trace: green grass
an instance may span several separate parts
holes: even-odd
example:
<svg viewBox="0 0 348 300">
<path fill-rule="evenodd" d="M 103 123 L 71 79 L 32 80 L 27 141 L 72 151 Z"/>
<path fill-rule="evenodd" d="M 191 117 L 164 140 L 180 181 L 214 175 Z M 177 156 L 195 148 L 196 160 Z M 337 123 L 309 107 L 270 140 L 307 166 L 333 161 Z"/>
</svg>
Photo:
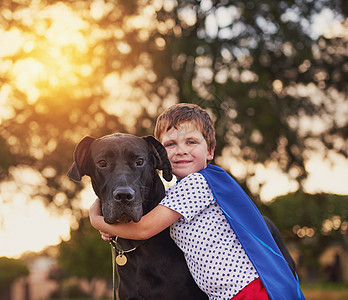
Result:
<svg viewBox="0 0 348 300">
<path fill-rule="evenodd" d="M 324 300 L 322 299 L 331 300 L 347 300 L 348 298 L 348 284 L 344 284 L 340 283 L 341 284 L 329 283 L 314 283 L 312 284 L 301 284 L 301 288 L 306 299 L 307 300 Z"/>
<path fill-rule="evenodd" d="M 339 283 L 301 283 L 301 289 L 306 299 L 307 300 L 348 300 L 348 284 Z M 74 298 L 72 299 L 63 299 L 66 300 L 90 300 L 86 298 Z M 111 300 L 103 298 L 98 300 Z M 60 299 L 53 299 L 56 300 L 62 300 Z"/>
</svg>

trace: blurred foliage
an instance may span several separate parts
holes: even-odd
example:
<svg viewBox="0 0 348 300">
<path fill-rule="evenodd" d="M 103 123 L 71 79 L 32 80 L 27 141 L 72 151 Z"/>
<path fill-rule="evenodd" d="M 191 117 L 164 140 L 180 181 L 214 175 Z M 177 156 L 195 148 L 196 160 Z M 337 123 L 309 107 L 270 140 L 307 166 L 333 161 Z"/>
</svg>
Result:
<svg viewBox="0 0 348 300">
<path fill-rule="evenodd" d="M 29 270 L 26 264 L 20 260 L 12 259 L 4 257 L 0 257 L 0 293 L 2 293 L 8 289 L 15 280 L 23 276 L 27 276 L 29 274 Z"/>
<path fill-rule="evenodd" d="M 298 192 L 275 198 L 275 201 L 263 208 L 265 213 L 274 221 L 283 233 L 285 235 L 289 237 L 295 235 L 291 232 L 286 232 L 283 230 L 292 230 L 293 226 L 297 225 L 301 227 L 308 226 L 306 227 L 314 228 L 316 233 L 322 232 L 328 237 L 329 237 L 335 234 L 343 234 L 348 232 L 348 227 L 343 227 L 348 225 L 348 196 L 344 196 L 329 194 L 319 194 L 313 195 Z M 332 224 L 332 227 L 323 228 L 324 221 L 333 219 L 337 215 L 340 220 L 337 226 Z"/>
<path fill-rule="evenodd" d="M 312 195 L 299 192 L 276 198 L 274 202 L 261 208 L 263 214 L 267 215 L 278 227 L 287 243 L 295 242 L 300 250 L 303 256 L 301 263 L 304 266 L 309 266 L 317 268 L 319 265 L 319 256 L 323 253 L 323 249 L 327 249 L 330 246 L 341 246 L 346 252 L 348 249 L 348 196 L 344 196 L 328 194 L 322 194 Z"/>
<path fill-rule="evenodd" d="M 95 279 L 100 278 L 110 280 L 112 279 L 112 271 L 111 248 L 110 244 L 102 240 L 98 231 L 94 230 L 90 225 L 88 217 L 80 220 L 80 224 L 78 229 L 71 232 L 71 239 L 66 242 L 62 242 L 58 247 L 59 251 L 57 268 L 51 270 L 50 274 L 50 278 L 60 282 L 61 290 L 56 293 L 61 293 L 65 296 L 72 292 L 70 289 L 75 287 L 71 285 L 70 279 L 73 278 L 85 279 L 89 281 L 90 285 L 90 296 L 94 295 L 94 291 L 96 282 Z"/>
<path fill-rule="evenodd" d="M 68 283 L 70 282 L 65 282 L 60 286 L 59 286 L 57 290 L 50 294 L 50 299 L 78 299 L 93 299 L 93 297 L 90 297 L 90 295 L 83 291 L 77 282 Z"/>
<path fill-rule="evenodd" d="M 3 0 L 0 9 L 0 42 L 5 46 L 0 49 L 0 126 L 0 180 L 11 179 L 11 167 L 22 165 L 37 169 L 43 177 L 43 185 L 36 192 L 58 207 L 76 208 L 71 201 L 83 185 L 70 182 L 65 175 L 72 161 L 73 148 L 84 135 L 100 136 L 113 132 L 125 132 L 141 135 L 152 133 L 155 119 L 162 110 L 179 101 L 196 103 L 210 110 L 216 122 L 217 138 L 216 156 L 225 155 L 235 157 L 246 164 L 277 162 L 282 170 L 301 184 L 306 177 L 305 162 L 315 150 L 325 156 L 330 150 L 347 157 L 348 133 L 346 106 L 348 70 L 347 49 L 347 2 L 342 0 L 249 1 L 207 0 L 202 1 L 120 0 L 57 1 L 53 0 L 21 1 Z M 311 27 L 315 15 L 329 10 L 335 20 L 339 20 L 342 33 L 313 36 Z M 254 174 L 254 168 L 248 168 L 247 174 L 238 181 L 246 188 L 246 179 Z"/>
<path fill-rule="evenodd" d="M 81 219 L 79 229 L 72 231 L 70 240 L 66 242 L 62 242 L 59 246 L 59 256 L 58 260 L 61 266 L 64 276 L 62 277 L 75 277 L 91 280 L 96 277 L 99 278 L 109 278 L 112 276 L 111 263 L 111 248 L 110 244 L 102 240 L 98 231 L 94 230 L 90 225 L 89 220 L 86 218 Z"/>
</svg>

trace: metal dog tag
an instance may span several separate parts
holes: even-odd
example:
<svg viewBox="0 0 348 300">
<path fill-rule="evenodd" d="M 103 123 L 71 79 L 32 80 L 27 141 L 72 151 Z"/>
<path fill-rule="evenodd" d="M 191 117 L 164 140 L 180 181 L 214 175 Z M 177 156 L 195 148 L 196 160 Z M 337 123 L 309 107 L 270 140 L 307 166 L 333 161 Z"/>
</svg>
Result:
<svg viewBox="0 0 348 300">
<path fill-rule="evenodd" d="M 123 266 L 127 263 L 127 259 L 125 255 L 123 254 L 118 254 L 116 258 L 116 261 L 117 265 L 122 266 Z"/>
</svg>

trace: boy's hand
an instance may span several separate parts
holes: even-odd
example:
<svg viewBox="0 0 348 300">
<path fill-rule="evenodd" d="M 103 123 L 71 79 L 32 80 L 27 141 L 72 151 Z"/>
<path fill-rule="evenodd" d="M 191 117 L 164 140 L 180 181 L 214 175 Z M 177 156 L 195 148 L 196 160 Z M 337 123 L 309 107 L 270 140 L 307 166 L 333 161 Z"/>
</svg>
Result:
<svg viewBox="0 0 348 300">
<path fill-rule="evenodd" d="M 92 205 L 91 204 L 90 211 L 90 217 L 102 216 L 101 203 L 100 199 L 98 197 Z"/>
<path fill-rule="evenodd" d="M 97 198 L 90 208 L 89 213 L 90 222 L 93 227 L 98 230 L 100 229 L 98 225 L 101 222 L 103 222 L 103 219 L 101 207 L 101 202 L 99 198 Z"/>
<path fill-rule="evenodd" d="M 98 232 L 101 234 L 101 238 L 105 241 L 110 241 L 112 239 L 113 235 L 100 231 Z"/>
<path fill-rule="evenodd" d="M 101 237 L 104 241 L 110 241 L 113 236 L 114 235 L 109 234 L 98 229 L 98 222 L 103 222 L 104 218 L 102 215 L 101 204 L 101 202 L 99 198 L 97 198 L 90 208 L 90 221 L 92 225 L 95 229 L 99 230 Z"/>
</svg>

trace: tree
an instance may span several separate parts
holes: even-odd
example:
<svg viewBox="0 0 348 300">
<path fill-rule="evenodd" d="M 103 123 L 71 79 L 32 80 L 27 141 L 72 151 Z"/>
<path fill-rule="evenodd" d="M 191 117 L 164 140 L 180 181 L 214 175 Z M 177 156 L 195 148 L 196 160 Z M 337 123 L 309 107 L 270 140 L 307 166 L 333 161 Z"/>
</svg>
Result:
<svg viewBox="0 0 348 300">
<path fill-rule="evenodd" d="M 348 250 L 348 244 L 346 238 L 348 231 L 348 197 L 344 196 L 328 194 L 322 194 L 312 195 L 298 192 L 279 197 L 272 203 L 262 208 L 263 213 L 271 218 L 277 225 L 287 243 L 295 242 L 304 257 L 302 264 L 303 267 L 314 267 L 318 274 L 319 258 L 325 248 L 334 245 L 340 245 L 344 250 Z"/>
<path fill-rule="evenodd" d="M 197 0 L 175 1 L 52 1 L 4 1 L 0 9 L 0 39 L 9 46 L 2 48 L 0 54 L 1 74 L 0 72 L 2 106 L 0 131 L 1 179 L 11 178 L 11 167 L 23 165 L 39 170 L 45 184 L 37 189 L 37 194 L 58 207 L 76 208 L 72 200 L 83 184 L 73 184 L 64 176 L 71 163 L 73 148 L 84 135 L 98 136 L 117 131 L 140 135 L 153 133 L 154 120 L 161 110 L 178 101 L 197 103 L 211 111 L 215 119 L 218 142 L 216 152 L 218 162 L 234 174 L 234 167 L 224 165 L 224 157 L 232 157 L 248 167 L 239 181 L 248 189 L 247 180 L 255 173 L 254 164 L 276 162 L 289 178 L 298 182 L 300 190 L 306 175 L 305 162 L 315 150 L 326 156 L 330 151 L 347 157 L 347 114 L 342 113 L 347 95 L 347 54 L 343 51 L 347 46 L 347 37 L 343 35 L 312 37 L 310 28 L 312 17 L 328 8 L 341 23 L 342 28 L 346 28 L 347 6 L 346 1 L 310 1 L 306 0 L 273 2 L 266 0 L 231 1 Z M 321 125 L 320 130 L 311 125 L 315 120 Z M 257 200 L 258 189 L 252 197 Z M 310 125 L 303 127 L 305 121 Z"/>
<path fill-rule="evenodd" d="M 344 83 L 347 78 L 347 73 L 344 68 L 347 58 L 343 50 L 347 42 L 347 38 L 337 37 L 313 39 L 310 35 L 310 18 L 326 7 L 333 9 L 343 8 L 347 12 L 344 2 L 310 1 L 283 1 L 277 4 L 267 1 L 249 1 L 245 2 L 227 1 L 182 1 L 169 13 L 161 10 L 163 20 L 168 20 L 168 14 L 179 25 L 181 32 L 179 39 L 175 32 L 164 37 L 167 45 L 162 61 L 157 60 L 157 74 L 161 74 L 165 79 L 170 73 L 177 81 L 180 100 L 200 103 L 211 109 L 217 118 L 216 125 L 218 136 L 217 154 L 229 149 L 229 154 L 251 167 L 244 177 L 253 176 L 255 164 L 259 162 L 265 164 L 275 161 L 281 169 L 301 185 L 306 176 L 305 162 L 314 151 L 321 151 L 326 154 L 332 150 L 347 157 L 348 150 L 346 138 L 347 118 L 336 123 L 334 116 L 339 111 L 330 111 L 330 107 L 339 107 L 337 98 L 340 93 L 345 100 L 347 96 L 347 87 Z M 304 119 L 311 120 L 316 118 L 327 119 L 322 130 L 301 127 Z M 190 13 L 197 20 L 190 25 L 184 16 Z M 165 61 L 170 57 L 172 63 L 165 68 Z M 307 91 L 302 94 L 299 87 Z"/>
<path fill-rule="evenodd" d="M 10 289 L 15 280 L 21 277 L 26 276 L 29 274 L 29 270 L 26 264 L 20 260 L 12 259 L 4 257 L 0 257 L 0 269 L 2 270 L 0 273 L 0 295 L 1 295 L 9 289 Z"/>
<path fill-rule="evenodd" d="M 73 277 L 89 280 L 90 285 L 90 296 L 93 297 L 95 288 L 95 279 L 99 278 L 109 280 L 112 278 L 112 266 L 110 245 L 102 241 L 98 232 L 92 229 L 88 219 L 86 218 L 81 219 L 79 228 L 71 233 L 71 239 L 66 242 L 62 242 L 59 246 L 59 254 L 58 259 L 62 272 L 58 277 L 61 277 L 61 280 Z"/>
</svg>

